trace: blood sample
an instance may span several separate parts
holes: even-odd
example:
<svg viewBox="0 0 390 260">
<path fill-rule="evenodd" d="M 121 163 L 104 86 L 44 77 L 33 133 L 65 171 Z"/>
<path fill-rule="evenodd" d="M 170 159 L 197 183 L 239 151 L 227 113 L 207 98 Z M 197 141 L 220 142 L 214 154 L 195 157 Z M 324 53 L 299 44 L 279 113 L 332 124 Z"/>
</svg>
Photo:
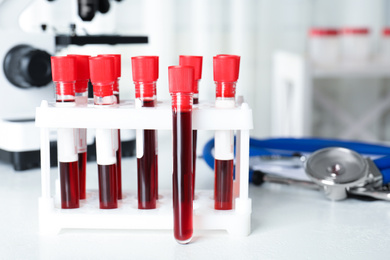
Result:
<svg viewBox="0 0 390 260">
<path fill-rule="evenodd" d="M 156 208 L 156 202 L 158 198 L 158 184 L 157 143 L 157 131 L 152 129 L 143 130 L 139 128 L 136 132 L 137 139 L 136 143 L 137 151 L 138 203 L 138 209 L 152 209 Z M 136 57 L 132 57 L 132 67 L 133 79 L 135 86 L 135 102 L 136 108 L 147 107 L 154 107 L 156 104 L 156 82 L 158 78 L 158 56 L 138 56 Z"/>
<path fill-rule="evenodd" d="M 116 98 L 117 104 L 121 103 L 120 102 L 119 87 L 119 82 L 121 75 L 121 55 L 119 54 L 106 54 L 97 56 L 110 56 L 114 57 L 115 61 L 114 67 L 115 75 L 116 78 L 113 87 L 113 93 Z M 122 181 L 121 160 L 121 156 L 122 152 L 121 141 L 120 129 L 118 129 L 118 148 L 116 152 L 117 162 L 117 181 L 118 199 L 121 200 L 122 198 Z"/>
<path fill-rule="evenodd" d="M 79 185 L 78 164 L 78 160 L 76 140 L 77 134 L 75 129 L 69 128 L 59 128 L 57 138 L 57 139 L 60 185 L 61 193 L 61 208 L 66 209 L 79 208 Z M 52 78 L 56 87 L 56 107 L 70 107 L 75 106 L 75 97 L 76 67 L 75 58 L 63 56 L 52 57 L 51 56 Z"/>
<path fill-rule="evenodd" d="M 179 60 L 179 65 L 184 66 L 192 66 L 194 69 L 194 73 L 193 94 L 193 105 L 198 105 L 199 101 L 198 97 L 199 93 L 198 88 L 202 73 L 202 63 L 203 57 L 201 56 L 194 56 L 180 55 Z M 192 186 L 193 192 L 193 197 L 195 200 L 195 184 L 196 168 L 197 146 L 197 130 L 193 130 L 193 188 Z"/>
<path fill-rule="evenodd" d="M 117 129 L 98 128 L 96 131 L 96 152 L 98 168 L 99 182 L 99 193 L 100 209 L 112 209 L 118 207 L 118 200 L 116 155 L 118 140 L 117 133 Z M 103 109 L 106 107 L 116 104 L 116 98 L 113 94 L 113 86 L 116 79 L 114 69 L 114 63 L 115 59 L 111 56 L 103 57 L 97 56 L 99 57 L 91 57 L 89 60 L 91 81 L 93 85 L 94 99 L 95 107 Z"/>
<path fill-rule="evenodd" d="M 172 96 L 173 144 L 173 198 L 174 236 L 177 242 L 183 244 L 189 243 L 192 238 L 193 232 L 193 209 L 192 176 L 192 169 L 193 151 L 192 146 L 193 142 L 192 137 L 192 113 L 194 70 L 191 66 L 171 66 L 169 69 L 169 90 Z"/>
<path fill-rule="evenodd" d="M 215 209 L 220 210 L 229 210 L 233 208 L 233 178 L 234 142 L 234 135 L 233 131 L 227 130 L 215 130 L 215 182 L 214 191 Z M 215 104 L 216 108 L 235 108 L 235 98 L 236 82 L 238 78 L 239 72 L 240 57 L 235 55 L 218 55 L 213 57 L 214 79 L 216 86 L 216 100 Z"/>
<path fill-rule="evenodd" d="M 89 71 L 89 55 L 67 55 L 75 58 L 77 67 L 76 74 L 75 97 L 76 106 L 83 107 L 87 106 L 88 100 L 88 93 Z M 80 199 L 86 199 L 86 175 L 87 153 L 87 128 L 81 128 L 77 129 L 78 133 L 77 149 L 78 155 L 79 178 L 80 192 Z"/>
</svg>

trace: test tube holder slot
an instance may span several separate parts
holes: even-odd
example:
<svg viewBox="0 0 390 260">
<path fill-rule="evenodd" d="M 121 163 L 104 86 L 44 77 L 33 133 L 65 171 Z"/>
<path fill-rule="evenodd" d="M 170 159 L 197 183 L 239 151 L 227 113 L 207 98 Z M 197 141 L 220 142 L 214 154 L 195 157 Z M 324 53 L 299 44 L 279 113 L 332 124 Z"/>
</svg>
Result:
<svg viewBox="0 0 390 260">
<path fill-rule="evenodd" d="M 123 129 L 145 129 L 172 130 L 172 113 L 170 101 L 158 102 L 157 106 L 152 108 L 135 108 L 134 101 L 125 101 L 118 105 L 101 109 L 93 106 L 93 101 L 89 100 L 87 107 L 56 107 L 54 102 L 48 102 L 43 100 L 40 107 L 36 108 L 36 126 L 41 128 L 41 196 L 39 200 L 39 218 L 41 234 L 57 234 L 63 229 L 135 229 L 150 230 L 173 229 L 172 191 L 161 191 L 157 209 L 149 210 L 138 210 L 137 205 L 136 193 L 124 192 L 124 199 L 120 201 L 118 209 L 105 210 L 99 209 L 98 191 L 87 191 L 87 200 L 80 200 L 80 209 L 61 209 L 56 197 L 60 193 L 51 190 L 50 161 L 50 147 L 49 130 L 55 128 L 94 128 Z M 252 111 L 246 103 L 240 103 L 234 108 L 215 108 L 214 102 L 202 102 L 193 109 L 193 129 L 202 130 L 236 130 L 236 148 L 235 177 L 233 189 L 234 197 L 234 210 L 214 210 L 213 190 L 200 190 L 195 192 L 194 209 L 194 230 L 226 230 L 230 235 L 245 236 L 250 235 L 251 207 L 251 200 L 248 196 L 249 174 L 249 132 L 253 127 Z"/>
</svg>

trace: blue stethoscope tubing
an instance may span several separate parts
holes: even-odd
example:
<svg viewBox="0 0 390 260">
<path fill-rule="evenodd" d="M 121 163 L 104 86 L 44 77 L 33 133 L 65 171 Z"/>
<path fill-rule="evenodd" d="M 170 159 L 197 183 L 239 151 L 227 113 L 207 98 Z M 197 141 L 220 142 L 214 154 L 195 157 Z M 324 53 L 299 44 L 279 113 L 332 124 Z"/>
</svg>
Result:
<svg viewBox="0 0 390 260">
<path fill-rule="evenodd" d="M 250 147 L 249 156 L 268 156 L 272 155 L 285 156 L 293 156 L 296 152 L 311 153 L 317 150 L 329 147 L 341 147 L 353 150 L 358 153 L 367 155 L 378 156 L 383 156 L 374 160 L 373 161 L 377 167 L 381 172 L 383 179 L 382 181 L 384 185 L 390 183 L 390 146 L 386 146 L 382 145 L 363 142 L 338 140 L 339 139 L 308 138 L 282 138 L 258 139 L 250 138 Z M 205 144 L 203 151 L 203 157 L 207 164 L 214 170 L 214 158 L 212 154 L 212 151 L 214 147 L 214 139 L 212 139 Z M 253 171 L 249 169 L 249 181 L 252 181 Z"/>
</svg>

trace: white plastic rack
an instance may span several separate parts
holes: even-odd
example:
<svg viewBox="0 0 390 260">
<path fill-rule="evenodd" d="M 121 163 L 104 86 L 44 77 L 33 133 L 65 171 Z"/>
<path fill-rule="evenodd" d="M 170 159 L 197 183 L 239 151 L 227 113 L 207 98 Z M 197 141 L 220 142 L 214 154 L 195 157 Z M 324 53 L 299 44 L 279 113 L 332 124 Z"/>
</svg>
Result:
<svg viewBox="0 0 390 260">
<path fill-rule="evenodd" d="M 39 200 L 40 234 L 57 234 L 63 229 L 141 229 L 148 230 L 173 229 L 172 191 L 160 191 L 160 197 L 157 208 L 150 210 L 138 210 L 136 192 L 123 192 L 124 199 L 120 201 L 118 209 L 105 210 L 99 209 L 98 191 L 87 191 L 88 196 L 86 200 L 80 200 L 80 209 L 61 209 L 58 196 L 59 192 L 52 192 L 50 182 L 50 161 L 49 128 L 81 128 L 138 129 L 145 129 L 168 130 L 172 129 L 172 114 L 171 105 L 169 101 L 159 102 L 156 107 L 136 109 L 133 101 L 126 101 L 118 105 L 102 109 L 93 106 L 93 101 L 89 100 L 88 107 L 56 107 L 55 103 L 44 100 L 36 111 L 36 126 L 41 127 L 41 184 L 42 194 Z M 193 109 L 193 128 L 200 130 L 236 130 L 236 155 L 235 178 L 233 190 L 234 198 L 234 210 L 214 210 L 213 190 L 206 190 L 196 191 L 194 203 L 194 230 L 226 230 L 230 235 L 247 236 L 250 232 L 251 208 L 251 200 L 248 196 L 249 132 L 253 127 L 252 111 L 246 103 L 241 103 L 234 108 L 228 109 L 216 109 L 213 102 L 201 103 Z"/>
</svg>

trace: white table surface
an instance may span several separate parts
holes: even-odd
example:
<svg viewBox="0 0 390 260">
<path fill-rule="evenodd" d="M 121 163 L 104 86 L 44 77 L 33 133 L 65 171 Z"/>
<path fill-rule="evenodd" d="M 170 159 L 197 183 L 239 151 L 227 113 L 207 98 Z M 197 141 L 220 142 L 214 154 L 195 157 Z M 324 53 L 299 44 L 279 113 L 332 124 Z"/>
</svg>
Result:
<svg viewBox="0 0 390 260">
<path fill-rule="evenodd" d="M 11 166 L 0 161 L 0 259 L 375 259 L 388 259 L 390 255 L 390 202 L 378 201 L 370 202 L 351 199 L 339 202 L 330 202 L 319 192 L 275 184 L 265 184 L 260 187 L 251 185 L 249 190 L 253 205 L 252 222 L 252 233 L 247 237 L 239 238 L 230 236 L 225 232 L 194 230 L 194 240 L 189 245 L 180 245 L 174 240 L 172 231 L 92 230 L 66 230 L 57 235 L 45 237 L 38 235 L 38 199 L 40 195 L 40 169 L 14 172 Z M 136 162 L 135 158 L 123 158 L 123 181 L 125 190 L 135 188 L 136 174 L 135 169 Z M 197 188 L 209 189 L 213 188 L 213 173 L 202 160 L 198 160 Z M 94 186 L 97 182 L 97 168 L 91 161 L 88 165 L 88 186 Z M 159 174 L 160 187 L 170 187 L 171 174 Z M 171 154 L 160 147 L 160 161 Z M 52 168 L 53 180 L 57 174 L 57 168 Z"/>
</svg>

